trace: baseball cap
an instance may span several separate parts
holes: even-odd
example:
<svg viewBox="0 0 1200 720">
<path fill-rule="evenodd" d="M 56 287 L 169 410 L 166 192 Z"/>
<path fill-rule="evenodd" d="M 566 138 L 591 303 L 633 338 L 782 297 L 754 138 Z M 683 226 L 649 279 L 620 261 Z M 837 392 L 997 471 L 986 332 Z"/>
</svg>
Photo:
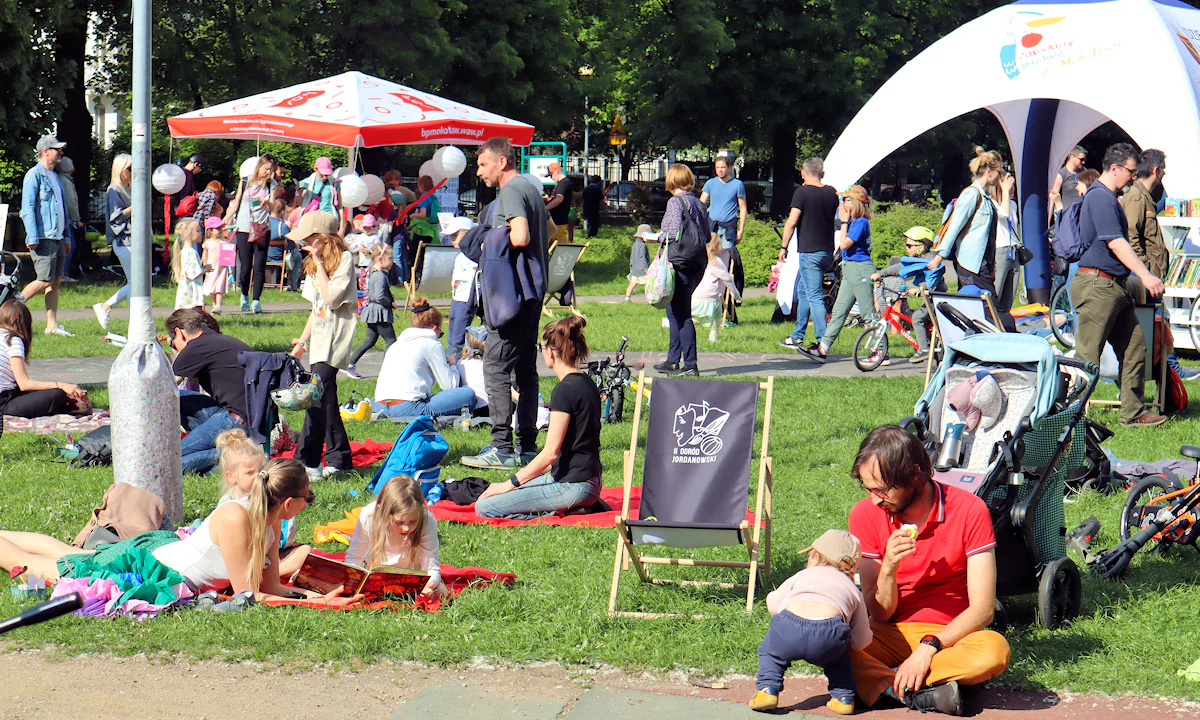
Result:
<svg viewBox="0 0 1200 720">
<path fill-rule="evenodd" d="M 303 215 L 298 226 L 285 236 L 296 242 L 304 242 L 313 234 L 336 234 L 339 226 L 339 221 L 336 215 L 324 211 L 314 210 Z"/>
<path fill-rule="evenodd" d="M 859 540 L 847 531 L 832 529 L 826 531 L 807 548 L 800 551 L 800 555 L 815 550 L 834 563 L 839 563 L 844 559 L 849 559 L 857 564 L 861 557 L 860 545 Z"/>
<path fill-rule="evenodd" d="M 368 213 L 363 216 L 361 222 L 362 227 L 373 227 L 377 225 L 377 221 L 376 217 L 372 214 Z"/>
<path fill-rule="evenodd" d="M 209 230 L 223 227 L 225 224 L 223 218 L 216 216 L 210 216 L 205 221 L 205 230 Z"/>
<path fill-rule="evenodd" d="M 53 134 L 43 136 L 36 142 L 36 152 L 39 154 L 47 149 L 61 149 L 66 146 L 66 142 L 60 142 Z"/>
<path fill-rule="evenodd" d="M 867 191 L 861 185 L 856 185 L 851 187 L 841 194 L 844 197 L 848 197 L 859 201 L 865 204 L 870 200 Z"/>
<path fill-rule="evenodd" d="M 561 164 L 557 162 L 553 162 L 549 164 L 547 169 L 549 173 L 553 174 L 555 172 L 561 169 Z"/>
<path fill-rule="evenodd" d="M 469 230 L 477 224 L 468 217 L 462 216 L 455 216 L 446 221 L 446 230 L 444 234 L 454 234 L 461 230 Z"/>
<path fill-rule="evenodd" d="M 333 171 L 333 167 L 330 158 L 321 155 L 314 163 L 314 169 L 318 172 L 324 175 L 330 175 Z"/>
</svg>

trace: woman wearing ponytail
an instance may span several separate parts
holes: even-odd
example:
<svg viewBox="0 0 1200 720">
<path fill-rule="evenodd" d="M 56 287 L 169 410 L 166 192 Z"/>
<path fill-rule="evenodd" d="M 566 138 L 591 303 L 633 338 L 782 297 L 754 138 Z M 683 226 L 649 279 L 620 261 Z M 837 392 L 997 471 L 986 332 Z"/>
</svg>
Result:
<svg viewBox="0 0 1200 720">
<path fill-rule="evenodd" d="M 301 337 L 293 340 L 292 356 L 298 359 L 308 352 L 311 371 L 321 379 L 323 391 L 320 403 L 306 411 L 304 426 L 297 442 L 297 457 L 302 459 L 311 480 L 315 481 L 351 467 L 351 448 L 338 407 L 337 374 L 349 368 L 357 315 L 357 287 L 352 256 L 342 238 L 336 235 L 318 233 L 310 236 L 300 249 L 307 254 L 304 264 L 305 279 L 302 288 L 302 296 L 312 303 L 312 310 Z M 322 455 L 326 465 L 322 469 Z"/>
<path fill-rule="evenodd" d="M 410 325 L 386 351 L 376 388 L 374 410 L 377 416 L 391 419 L 424 416 L 459 415 L 464 407 L 472 414 L 478 399 L 471 387 L 459 387 L 459 372 L 451 370 L 450 363 L 457 360 L 453 357 L 448 359 L 446 349 L 441 343 L 443 317 L 439 310 L 431 306 L 425 297 L 417 297 L 414 302 Z M 434 381 L 442 391 L 433 395 Z"/>
<path fill-rule="evenodd" d="M 331 607 L 356 602 L 360 597 L 340 598 L 341 588 L 327 595 L 289 587 L 281 583 L 278 536 L 281 523 L 293 519 L 315 499 L 302 465 L 294 459 L 272 459 L 258 473 L 247 496 L 222 503 L 193 533 L 183 540 L 170 531 L 154 531 L 105 547 L 101 558 L 47 536 L 34 533 L 0 531 L 0 566 L 9 571 L 18 566 L 48 582 L 62 577 L 85 576 L 99 567 L 117 573 L 147 570 L 143 562 L 135 567 L 141 553 L 149 551 L 157 562 L 183 576 L 195 594 L 232 587 L 233 593 L 253 592 L 256 600 L 280 597 L 287 593 L 299 593 L 310 599 L 325 599 Z"/>
<path fill-rule="evenodd" d="M 930 269 L 936 268 L 945 259 L 952 260 L 959 282 L 959 291 L 978 295 L 982 291 L 996 297 L 994 260 L 999 216 L 995 206 L 990 200 L 997 191 L 1003 172 L 999 153 L 975 147 L 975 155 L 969 166 L 974 182 L 962 191 L 956 201 L 944 233 L 933 249 L 934 256 L 929 265 Z M 972 286 L 978 290 L 972 292 L 966 289 Z"/>
<path fill-rule="evenodd" d="M 548 514 L 588 507 L 598 500 L 601 486 L 600 435 L 601 401 L 596 385 L 579 369 L 590 353 L 582 331 L 587 321 L 577 317 L 567 317 L 548 324 L 543 331 L 541 349 L 545 364 L 554 371 L 559 381 L 552 393 L 550 401 L 550 423 L 544 448 L 537 456 L 506 481 L 493 484 L 484 492 L 475 505 L 476 512 L 483 517 L 529 519 Z"/>
</svg>

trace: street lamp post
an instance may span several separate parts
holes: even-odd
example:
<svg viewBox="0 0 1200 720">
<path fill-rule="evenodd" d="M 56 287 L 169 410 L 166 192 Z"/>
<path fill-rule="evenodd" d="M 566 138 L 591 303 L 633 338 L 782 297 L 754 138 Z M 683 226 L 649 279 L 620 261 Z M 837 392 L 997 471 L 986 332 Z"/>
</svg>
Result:
<svg viewBox="0 0 1200 720">
<path fill-rule="evenodd" d="M 590 100 L 589 96 L 585 95 L 585 103 L 584 114 L 585 126 L 584 149 L 584 157 L 583 172 L 585 185 L 587 184 L 589 153 L 590 155 L 590 120 L 589 116 L 590 106 Z M 589 78 L 594 76 L 594 69 L 590 66 L 582 66 L 579 70 L 580 77 Z"/>
<path fill-rule="evenodd" d="M 133 70 L 131 219 L 130 316 L 127 342 L 111 368 L 109 381 L 114 481 L 128 483 L 159 496 L 164 504 L 163 528 L 174 528 L 182 519 L 182 500 L 179 399 L 171 366 L 156 339 L 151 307 L 151 262 L 152 242 L 150 193 L 151 173 L 151 57 L 152 21 L 150 0 L 133 0 Z"/>
</svg>

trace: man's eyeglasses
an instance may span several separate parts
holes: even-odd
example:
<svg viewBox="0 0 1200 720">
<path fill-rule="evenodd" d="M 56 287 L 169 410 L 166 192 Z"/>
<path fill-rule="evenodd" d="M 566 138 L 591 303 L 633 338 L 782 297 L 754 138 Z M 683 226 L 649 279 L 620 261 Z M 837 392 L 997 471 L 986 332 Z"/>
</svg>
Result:
<svg viewBox="0 0 1200 720">
<path fill-rule="evenodd" d="M 1125 170 L 1131 174 L 1136 174 L 1138 170 L 1136 166 L 1132 168 L 1122 165 L 1121 167 Z"/>
<path fill-rule="evenodd" d="M 890 492 L 891 488 L 886 488 L 881 490 L 876 488 L 868 488 L 860 477 L 857 481 L 861 489 L 866 492 L 882 499 L 887 499 Z"/>
</svg>

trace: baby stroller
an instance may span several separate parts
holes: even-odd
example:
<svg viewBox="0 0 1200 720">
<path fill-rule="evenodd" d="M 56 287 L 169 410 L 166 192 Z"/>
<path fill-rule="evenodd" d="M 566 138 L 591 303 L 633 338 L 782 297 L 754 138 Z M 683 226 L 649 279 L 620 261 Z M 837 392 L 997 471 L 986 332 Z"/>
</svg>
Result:
<svg viewBox="0 0 1200 720">
<path fill-rule="evenodd" d="M 1067 472 L 1084 464 L 1086 458 L 1084 411 L 1100 375 L 1094 364 L 1055 355 L 1046 339 L 1013 333 L 973 334 L 949 345 L 946 355 L 915 407 L 914 414 L 899 423 L 915 432 L 935 460 L 935 480 L 975 493 L 988 504 L 996 537 L 997 597 L 1038 593 L 1038 623 L 1052 630 L 1077 616 L 1082 598 L 1079 568 L 1066 554 L 1063 500 Z M 992 403 L 973 433 L 966 433 L 960 415 L 949 398 L 959 383 L 978 384 L 985 369 L 1000 391 L 999 404 Z M 998 601 L 995 624 L 1004 627 L 1008 615 Z"/>
<path fill-rule="evenodd" d="M 19 256 L 7 251 L 0 251 L 0 304 L 19 293 L 20 260 Z"/>
</svg>

